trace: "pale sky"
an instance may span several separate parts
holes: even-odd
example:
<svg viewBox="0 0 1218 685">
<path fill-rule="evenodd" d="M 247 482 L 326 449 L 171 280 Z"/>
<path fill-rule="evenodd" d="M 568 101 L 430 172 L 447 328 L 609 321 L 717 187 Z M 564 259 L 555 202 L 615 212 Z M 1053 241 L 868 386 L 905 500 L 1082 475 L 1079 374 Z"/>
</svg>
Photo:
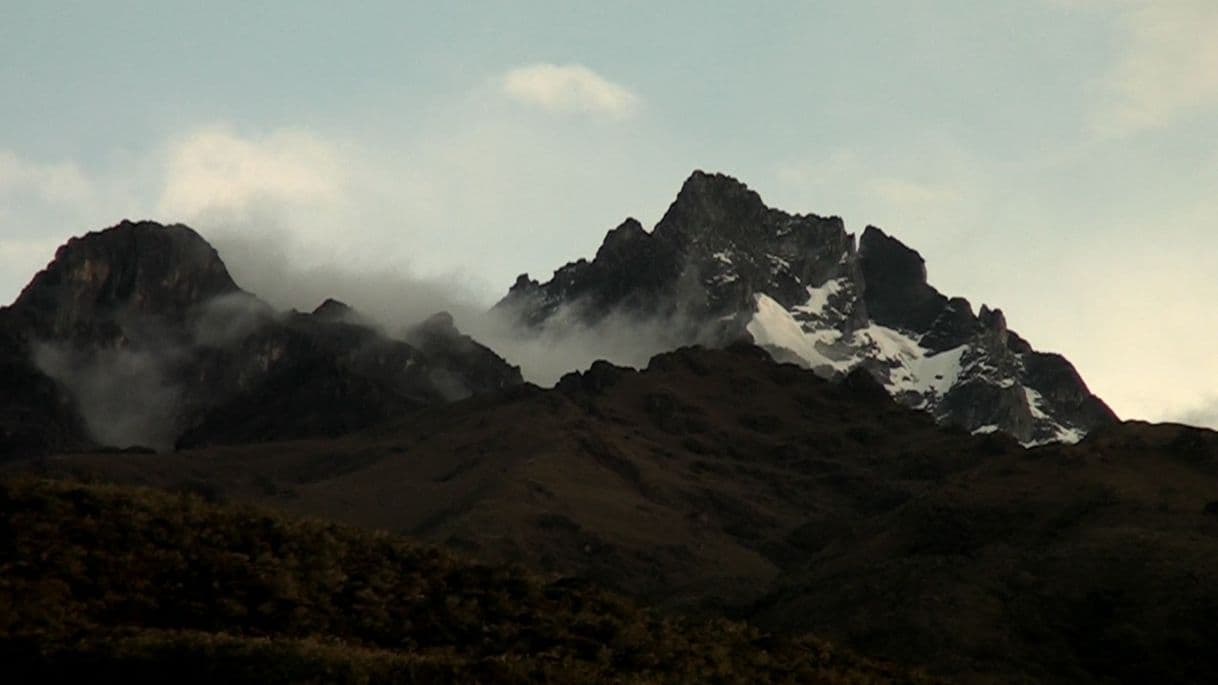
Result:
<svg viewBox="0 0 1218 685">
<path fill-rule="evenodd" d="M 69 2 L 2 0 L 0 21 L 0 302 L 8 302 L 66 239 L 129 217 L 186 222 L 208 237 L 274 243 L 291 263 L 407 276 L 489 305 L 524 271 L 544 279 L 565 261 L 593 254 L 605 232 L 629 215 L 653 226 L 693 168 L 731 173 L 786 211 L 841 215 L 852 232 L 875 223 L 921 252 L 938 289 L 1005 310 L 1009 324 L 1039 349 L 1063 352 L 1122 417 L 1218 424 L 1218 323 L 1218 3 L 1213 0 L 955 0 L 755 2 L 366 2 L 347 10 L 332 2 Z"/>
</svg>

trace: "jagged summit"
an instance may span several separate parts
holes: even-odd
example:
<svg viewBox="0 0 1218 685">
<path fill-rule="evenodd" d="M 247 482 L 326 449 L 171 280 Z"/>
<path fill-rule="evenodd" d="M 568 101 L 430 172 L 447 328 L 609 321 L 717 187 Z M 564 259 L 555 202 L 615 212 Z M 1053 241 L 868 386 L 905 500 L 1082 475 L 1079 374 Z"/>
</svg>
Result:
<svg viewBox="0 0 1218 685">
<path fill-rule="evenodd" d="M 860 265 L 867 285 L 864 295 L 872 319 L 881 324 L 899 328 L 918 330 L 928 328 L 944 308 L 947 299 L 928 283 L 925 262 L 919 253 L 874 226 L 867 226 L 859 240 Z"/>
<path fill-rule="evenodd" d="M 657 234 L 667 236 L 676 242 L 691 241 L 717 234 L 726 237 L 741 237 L 738 232 L 753 230 L 764 224 L 764 215 L 769 211 L 758 194 L 739 181 L 729 176 L 695 171 L 686 181 L 661 222 L 656 226 Z"/>
<path fill-rule="evenodd" d="M 703 321 L 747 308 L 755 291 L 779 292 L 784 300 L 799 300 L 808 282 L 818 284 L 853 270 L 854 241 L 838 217 L 794 216 L 766 207 L 758 194 L 730 176 L 694 172 L 651 234 L 631 218 L 609 232 L 593 260 L 579 260 L 559 268 L 545 286 L 522 274 L 498 308 L 515 310 L 526 324 L 534 326 L 553 316 L 560 307 L 575 307 L 584 321 L 594 322 L 613 312 L 626 310 L 643 317 L 682 315 L 683 320 L 692 317 L 684 338 L 690 342 L 719 337 L 718 330 L 703 331 Z M 730 334 L 724 339 L 738 339 L 740 335 Z"/>
<path fill-rule="evenodd" d="M 611 260 L 628 254 L 639 246 L 647 243 L 652 237 L 636 218 L 628 217 L 622 224 L 608 232 L 601 246 L 596 253 L 595 259 L 604 259 Z"/>
<path fill-rule="evenodd" d="M 984 307 L 976 315 L 967 299 L 942 294 L 930 284 L 922 255 L 877 227 L 868 226 L 857 240 L 839 217 L 788 213 L 766 206 L 759 194 L 731 176 L 695 171 L 685 182 L 675 200 L 650 234 L 631 218 L 609 232 L 593 260 L 579 260 L 560 267 L 546 284 L 522 275 L 497 307 L 529 329 L 596 325 L 610 317 L 660 322 L 674 344 L 698 343 L 722 346 L 748 336 L 778 359 L 811 367 L 826 376 L 844 375 L 857 368 L 867 369 L 898 401 L 933 412 L 937 418 L 980 432 L 1004 430 L 1026 443 L 1077 439 L 1093 428 L 1116 420 L 1105 404 L 1089 392 L 1068 361 L 1058 355 L 1038 353 L 1008 327 L 1000 311 Z"/>
</svg>

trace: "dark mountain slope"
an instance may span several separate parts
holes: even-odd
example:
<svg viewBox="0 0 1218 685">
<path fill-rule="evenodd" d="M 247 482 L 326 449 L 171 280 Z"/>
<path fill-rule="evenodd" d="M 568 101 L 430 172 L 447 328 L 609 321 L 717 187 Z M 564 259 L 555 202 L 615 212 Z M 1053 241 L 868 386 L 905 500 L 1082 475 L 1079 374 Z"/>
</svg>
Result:
<svg viewBox="0 0 1218 685">
<path fill-rule="evenodd" d="M 917 659 L 920 653 L 940 652 L 952 671 L 978 681 L 995 680 L 992 664 L 1023 664 L 1025 678 L 1037 682 L 1209 682 L 1218 671 L 1218 658 L 1209 647 L 1218 642 L 1218 580 L 1204 570 L 1218 563 L 1218 434 L 1185 426 L 1130 423 L 1103 430 L 1074 448 L 1039 448 L 1019 457 L 989 459 L 894 511 L 871 519 L 853 532 L 866 544 L 831 543 L 799 568 L 787 572 L 750 615 L 766 627 L 834 628 L 828 632 L 861 650 L 873 646 L 888 657 Z"/>
<path fill-rule="evenodd" d="M 941 429 L 929 415 L 900 406 L 864 371 L 831 383 L 793 365 L 779 365 L 754 346 L 723 350 L 685 349 L 658 356 L 644 372 L 599 363 L 548 391 L 525 386 L 440 407 L 339 440 L 227 447 L 168 455 L 87 455 L 58 457 L 9 467 L 48 474 L 187 488 L 419 536 L 488 560 L 520 562 L 540 569 L 590 578 L 666 607 L 702 614 L 748 617 L 782 630 L 815 629 L 875 654 L 920 663 L 968 682 L 1139 682 L 1155 670 L 1185 682 L 1205 682 L 1218 676 L 1211 649 L 1218 588 L 1209 571 L 1218 561 L 1218 470 L 1218 436 L 1208 431 L 1172 425 L 1121 424 L 1096 432 L 1078 445 L 1023 449 L 1007 436 Z"/>
<path fill-rule="evenodd" d="M 0 459 L 30 456 L 85 449 L 92 445 L 83 420 L 71 398 L 59 388 L 55 382 L 32 363 L 26 342 L 18 336 L 10 312 L 0 308 L 0 378 L 3 382 L 0 392 Z"/>
</svg>

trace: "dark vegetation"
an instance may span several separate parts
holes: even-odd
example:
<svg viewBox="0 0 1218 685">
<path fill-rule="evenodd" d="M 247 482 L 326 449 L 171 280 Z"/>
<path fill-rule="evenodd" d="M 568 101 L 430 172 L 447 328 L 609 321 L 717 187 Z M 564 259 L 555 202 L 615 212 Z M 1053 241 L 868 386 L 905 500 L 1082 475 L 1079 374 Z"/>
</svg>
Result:
<svg viewBox="0 0 1218 685">
<path fill-rule="evenodd" d="M 754 347 L 718 351 L 686 349 L 656 357 L 643 373 L 600 364 L 548 391 L 526 385 L 441 408 L 339 439 L 237 446 L 159 455 L 104 453 L 70 455 L 10 464 L 4 470 L 163 487 L 408 534 L 491 563 L 512 563 L 546 573 L 584 578 L 660 609 L 705 619 L 729 616 L 781 634 L 815 633 L 851 649 L 967 682 L 1218 682 L 1218 515 L 1218 434 L 1191 427 L 1130 422 L 1096 432 L 1079 445 L 1022 449 L 1010 437 L 941 429 L 928 416 L 899 406 L 860 378 L 834 385 L 792 366 L 776 364 Z"/>
<path fill-rule="evenodd" d="M 725 620 L 692 621 L 659 617 L 575 578 L 540 578 L 514 568 L 467 563 L 434 548 L 412 544 L 394 536 L 208 502 L 192 494 L 173 494 L 130 488 L 7 478 L 0 485 L 0 651 L 7 682 L 45 681 L 214 683 L 667 682 L 916 683 L 928 679 L 860 658 L 812 637 L 781 637 Z"/>
</svg>

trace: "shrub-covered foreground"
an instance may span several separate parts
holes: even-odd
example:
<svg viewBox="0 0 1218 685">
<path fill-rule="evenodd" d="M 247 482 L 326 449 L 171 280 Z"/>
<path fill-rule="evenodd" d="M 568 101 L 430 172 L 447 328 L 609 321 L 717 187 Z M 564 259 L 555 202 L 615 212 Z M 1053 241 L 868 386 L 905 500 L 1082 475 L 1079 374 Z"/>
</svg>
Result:
<svg viewBox="0 0 1218 685">
<path fill-rule="evenodd" d="M 5 674 L 30 679 L 189 683 L 672 682 L 924 682 L 924 677 L 854 656 L 811 637 L 785 638 L 727 621 L 694 622 L 661 617 L 574 579 L 543 580 L 517 569 L 473 564 L 384 533 L 368 532 L 310 520 L 294 520 L 254 510 L 207 503 L 196 497 L 135 489 L 28 480 L 0 482 L 0 656 Z"/>
</svg>

